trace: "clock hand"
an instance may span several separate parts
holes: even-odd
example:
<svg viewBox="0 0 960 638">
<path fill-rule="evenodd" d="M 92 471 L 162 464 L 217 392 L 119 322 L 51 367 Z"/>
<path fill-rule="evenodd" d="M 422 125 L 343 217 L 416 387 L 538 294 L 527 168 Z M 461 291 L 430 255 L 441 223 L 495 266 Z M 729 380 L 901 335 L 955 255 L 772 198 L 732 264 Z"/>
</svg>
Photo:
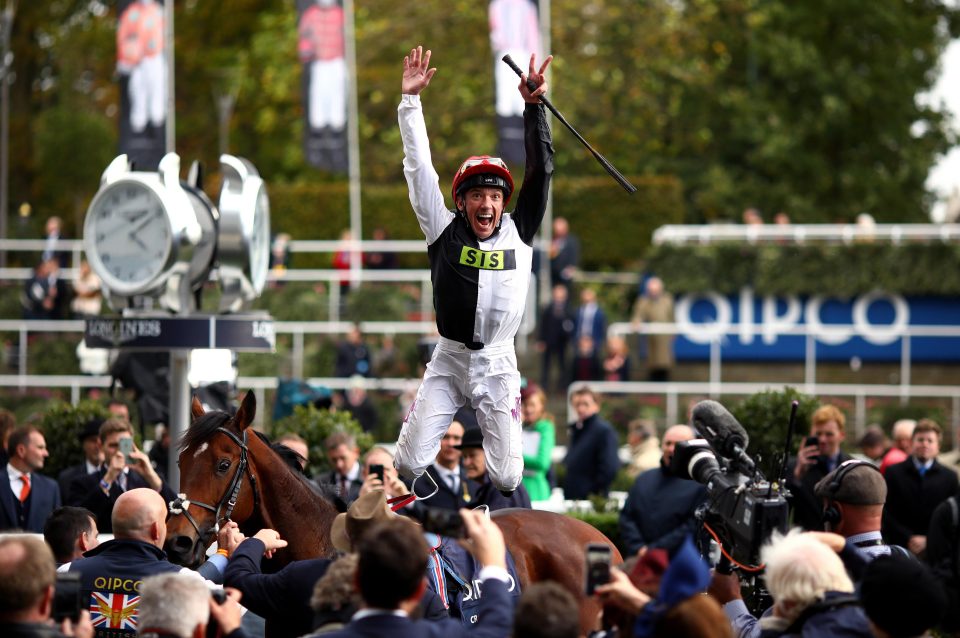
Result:
<svg viewBox="0 0 960 638">
<path fill-rule="evenodd" d="M 133 237 L 149 224 L 153 220 L 148 218 L 142 222 L 132 230 L 131 230 L 129 234 L 131 239 L 135 239 Z"/>
<path fill-rule="evenodd" d="M 149 214 L 149 210 L 144 209 L 130 216 L 126 217 L 127 221 L 132 224 L 143 218 L 145 216 Z"/>
<path fill-rule="evenodd" d="M 147 245 L 142 242 L 138 237 L 132 234 L 131 235 L 130 239 L 140 246 L 141 250 L 147 250 Z"/>
</svg>

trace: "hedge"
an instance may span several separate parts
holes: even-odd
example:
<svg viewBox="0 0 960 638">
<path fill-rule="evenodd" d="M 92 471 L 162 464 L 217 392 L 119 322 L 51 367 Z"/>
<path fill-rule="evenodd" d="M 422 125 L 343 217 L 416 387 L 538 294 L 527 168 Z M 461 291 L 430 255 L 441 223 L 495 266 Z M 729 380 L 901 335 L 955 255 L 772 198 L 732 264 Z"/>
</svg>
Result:
<svg viewBox="0 0 960 638">
<path fill-rule="evenodd" d="M 681 183 L 675 178 L 658 176 L 631 178 L 638 189 L 631 197 L 606 176 L 572 177 L 557 175 L 554 180 L 553 215 L 567 217 L 572 230 L 580 239 L 582 248 L 581 265 L 586 269 L 625 269 L 633 266 L 647 250 L 653 231 L 662 224 L 682 223 L 684 212 Z M 295 239 L 338 239 L 343 229 L 349 228 L 349 196 L 347 183 L 273 184 L 269 186 L 273 232 L 287 232 Z M 364 238 L 369 238 L 374 227 L 383 227 L 391 239 L 423 239 L 410 205 L 405 183 L 364 185 L 361 196 Z M 332 255 L 294 254 L 293 268 L 330 268 Z M 426 267 L 425 250 L 423 254 L 402 254 L 400 265 Z M 441 179 L 441 189 L 447 184 Z"/>
<path fill-rule="evenodd" d="M 734 294 L 747 286 L 758 294 L 771 296 L 829 294 L 838 297 L 851 297 L 877 290 L 915 296 L 960 296 L 960 246 L 940 243 L 894 245 L 884 244 L 759 246 L 746 244 L 719 243 L 703 246 L 664 245 L 652 247 L 646 269 L 660 275 L 673 293 L 714 291 L 724 294 Z"/>
</svg>

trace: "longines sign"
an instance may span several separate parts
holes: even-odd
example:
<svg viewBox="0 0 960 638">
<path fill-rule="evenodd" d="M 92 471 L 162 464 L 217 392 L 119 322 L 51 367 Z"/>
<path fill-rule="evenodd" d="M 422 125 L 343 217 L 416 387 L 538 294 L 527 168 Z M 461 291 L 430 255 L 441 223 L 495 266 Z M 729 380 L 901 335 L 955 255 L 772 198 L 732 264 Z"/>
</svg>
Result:
<svg viewBox="0 0 960 638">
<path fill-rule="evenodd" d="M 201 316 L 179 317 L 166 316 L 126 318 L 98 318 L 86 320 L 85 325 L 84 344 L 91 348 L 114 348 L 134 350 L 163 350 L 225 348 L 240 351 L 273 351 L 275 347 L 274 321 L 269 316 L 251 315 L 228 315 L 224 316 Z"/>
</svg>

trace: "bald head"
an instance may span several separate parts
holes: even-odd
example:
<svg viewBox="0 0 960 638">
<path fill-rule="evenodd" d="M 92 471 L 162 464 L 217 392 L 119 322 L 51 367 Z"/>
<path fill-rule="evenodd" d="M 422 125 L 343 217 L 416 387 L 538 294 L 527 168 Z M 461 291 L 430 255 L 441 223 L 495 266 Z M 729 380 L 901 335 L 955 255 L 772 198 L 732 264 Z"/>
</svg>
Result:
<svg viewBox="0 0 960 638">
<path fill-rule="evenodd" d="M 139 540 L 154 544 L 158 547 L 162 546 L 165 539 L 166 529 L 165 521 L 166 517 L 166 505 L 161 496 L 154 490 L 147 488 L 140 488 L 130 490 L 124 493 L 117 499 L 112 512 L 113 533 L 116 538 Z"/>
<path fill-rule="evenodd" d="M 664 434 L 661 446 L 663 455 L 662 462 L 664 466 L 669 467 L 671 462 L 675 447 L 678 442 L 688 441 L 696 437 L 692 428 L 686 425 L 680 424 L 669 427 Z"/>
</svg>

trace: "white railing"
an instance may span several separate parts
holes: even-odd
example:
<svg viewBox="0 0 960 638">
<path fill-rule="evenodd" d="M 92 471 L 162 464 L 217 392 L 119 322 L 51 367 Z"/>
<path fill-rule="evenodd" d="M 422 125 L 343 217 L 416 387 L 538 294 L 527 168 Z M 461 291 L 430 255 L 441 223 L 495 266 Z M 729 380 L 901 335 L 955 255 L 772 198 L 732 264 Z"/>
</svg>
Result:
<svg viewBox="0 0 960 638">
<path fill-rule="evenodd" d="M 709 382 L 710 394 L 717 395 L 722 384 L 726 388 L 722 372 L 722 342 L 726 337 L 742 335 L 742 328 L 735 324 L 725 329 L 713 324 L 693 324 L 686 326 L 670 323 L 647 323 L 636 326 L 628 322 L 618 322 L 609 325 L 608 334 L 613 335 L 639 334 L 644 335 L 681 335 L 693 329 L 709 335 Z M 275 333 L 291 335 L 291 369 L 293 378 L 302 378 L 304 369 L 306 335 L 340 335 L 348 333 L 353 327 L 352 323 L 339 321 L 293 322 L 275 322 Z M 18 374 L 14 377 L 28 378 L 28 363 L 29 333 L 62 333 L 83 334 L 84 322 L 75 320 L 59 321 L 0 320 L 0 332 L 18 333 Z M 897 387 L 904 401 L 912 397 L 912 368 L 911 347 L 913 339 L 933 337 L 960 337 L 960 325 L 907 325 L 898 328 L 900 343 L 900 384 L 891 387 Z M 831 335 L 846 333 L 856 337 L 858 328 L 852 325 L 826 324 L 818 327 L 802 325 L 778 327 L 777 336 L 802 336 L 805 340 L 804 375 L 802 387 L 811 388 L 817 385 L 817 343 L 822 331 L 829 331 Z M 358 324 L 363 333 L 385 335 L 408 334 L 427 336 L 436 334 L 434 321 L 363 321 Z M 518 348 L 526 344 L 526 339 L 518 339 Z M 12 385 L 27 387 L 30 383 Z M 756 326 L 755 331 L 759 333 L 760 327 Z"/>
<path fill-rule="evenodd" d="M 855 224 L 788 224 L 784 225 L 770 224 L 709 224 L 705 225 L 664 225 L 654 231 L 653 240 L 654 245 L 671 244 L 708 244 L 712 242 L 775 243 L 792 243 L 819 242 L 848 244 L 862 242 L 881 241 L 897 245 L 906 242 L 960 242 L 960 224 L 877 224 L 871 227 L 859 226 Z"/>
</svg>

